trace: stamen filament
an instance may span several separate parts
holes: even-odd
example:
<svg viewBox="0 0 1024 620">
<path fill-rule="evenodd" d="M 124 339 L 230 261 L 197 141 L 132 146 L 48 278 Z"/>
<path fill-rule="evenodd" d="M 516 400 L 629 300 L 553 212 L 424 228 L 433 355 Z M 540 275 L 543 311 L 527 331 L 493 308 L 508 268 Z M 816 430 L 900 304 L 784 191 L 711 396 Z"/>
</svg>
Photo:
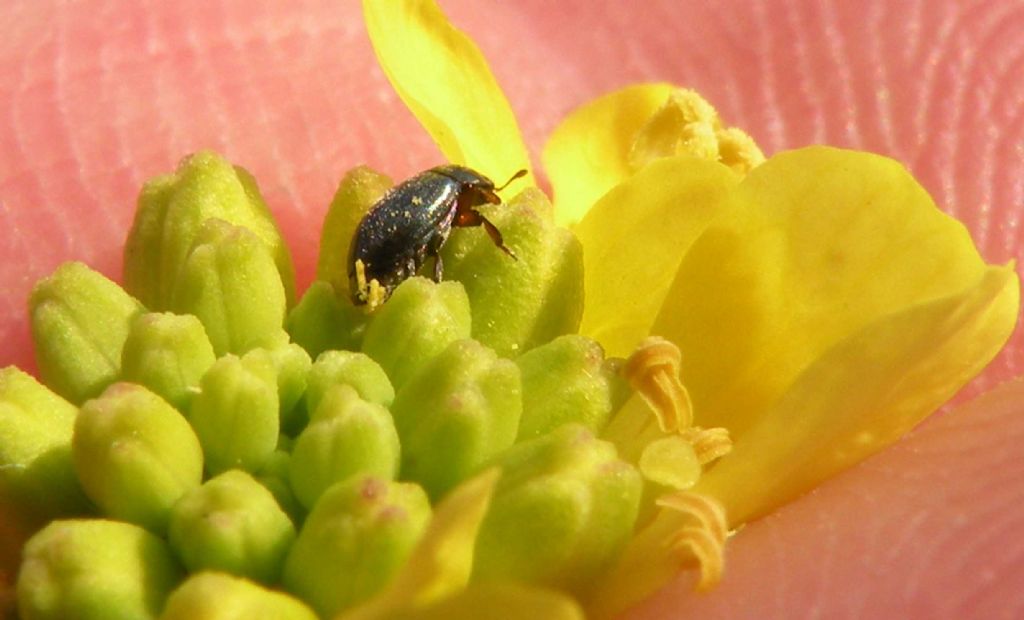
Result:
<svg viewBox="0 0 1024 620">
<path fill-rule="evenodd" d="M 644 340 L 624 364 L 622 372 L 632 388 L 638 392 L 657 417 L 661 431 L 665 433 L 677 433 L 689 428 L 692 423 L 692 406 L 687 392 L 679 377 L 681 354 L 677 346 L 661 337 L 652 336 Z"/>
<path fill-rule="evenodd" d="M 732 448 L 732 441 L 727 429 L 719 427 L 708 428 L 692 427 L 683 432 L 684 439 L 691 443 L 696 453 L 697 458 L 701 465 L 705 465 L 729 453 Z"/>
<path fill-rule="evenodd" d="M 724 567 L 724 544 L 729 532 L 724 508 L 711 497 L 689 492 L 676 492 L 658 499 L 656 503 L 663 508 L 676 511 L 695 522 L 681 528 L 667 543 L 674 549 L 691 553 L 699 563 L 701 575 L 697 585 L 697 590 L 706 590 L 712 588 L 720 581 Z"/>
</svg>

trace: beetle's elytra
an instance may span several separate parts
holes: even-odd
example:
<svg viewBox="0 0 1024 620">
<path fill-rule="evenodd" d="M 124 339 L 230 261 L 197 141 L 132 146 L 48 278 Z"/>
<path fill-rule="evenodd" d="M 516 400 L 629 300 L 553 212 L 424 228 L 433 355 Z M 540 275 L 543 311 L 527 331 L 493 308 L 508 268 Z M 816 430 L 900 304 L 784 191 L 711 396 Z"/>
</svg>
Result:
<svg viewBox="0 0 1024 620">
<path fill-rule="evenodd" d="M 433 279 L 441 281 L 443 267 L 439 252 L 449 236 L 452 227 L 482 226 L 498 248 L 515 259 L 513 252 L 504 245 L 500 231 L 474 208 L 484 204 L 500 204 L 502 199 L 496 194 L 514 180 L 525 175 L 527 170 L 520 170 L 500 187 L 479 172 L 463 166 L 447 165 L 429 169 L 395 186 L 371 207 L 356 229 L 349 249 L 348 270 L 352 300 L 356 305 L 367 304 L 372 308 L 382 303 L 401 282 L 417 273 L 429 257 L 434 259 Z"/>
</svg>

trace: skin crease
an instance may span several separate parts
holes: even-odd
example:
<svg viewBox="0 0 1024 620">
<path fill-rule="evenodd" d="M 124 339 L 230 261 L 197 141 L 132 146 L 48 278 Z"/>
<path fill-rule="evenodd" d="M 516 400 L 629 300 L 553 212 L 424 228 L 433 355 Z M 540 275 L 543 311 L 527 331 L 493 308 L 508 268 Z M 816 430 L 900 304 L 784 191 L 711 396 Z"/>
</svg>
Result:
<svg viewBox="0 0 1024 620">
<path fill-rule="evenodd" d="M 235 0 L 58 3 L 44 0 L 7 6 L 0 17 L 0 256 L 0 340 L 0 363 L 33 369 L 24 304 L 32 283 L 66 260 L 82 260 L 111 277 L 120 278 L 120 252 L 143 179 L 171 170 L 182 154 L 211 147 L 254 172 L 294 254 L 301 291 L 312 278 L 321 217 L 343 171 L 363 162 L 401 179 L 441 162 L 436 149 L 393 93 L 372 56 L 356 1 L 254 2 Z M 945 210 L 965 222 L 988 262 L 1006 262 L 1024 248 L 1024 118 L 1019 111 L 1024 100 L 1024 5 L 1012 0 L 919 0 L 906 2 L 825 0 L 656 0 L 641 11 L 611 0 L 522 1 L 507 4 L 444 0 L 441 6 L 479 43 L 516 112 L 536 164 L 544 139 L 566 112 L 588 99 L 631 82 L 664 80 L 694 87 L 716 105 L 727 122 L 746 128 L 768 153 L 816 142 L 876 151 L 904 161 Z M 629 615 L 634 618 L 827 617 L 1011 618 L 1023 616 L 1024 527 L 1024 387 L 1019 381 L 959 410 L 944 410 L 907 439 L 744 530 L 729 543 L 726 578 L 718 589 L 702 596 L 691 592 L 692 576 L 686 574 Z M 962 403 L 1023 372 L 1024 336 L 1018 328 L 1008 347 L 955 401 Z"/>
</svg>

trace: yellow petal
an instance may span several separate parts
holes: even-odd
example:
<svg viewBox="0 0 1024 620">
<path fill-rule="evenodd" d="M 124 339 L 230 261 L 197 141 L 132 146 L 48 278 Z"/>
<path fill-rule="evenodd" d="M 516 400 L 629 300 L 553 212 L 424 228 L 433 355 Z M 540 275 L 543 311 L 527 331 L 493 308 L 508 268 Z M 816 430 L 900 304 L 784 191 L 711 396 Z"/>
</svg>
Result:
<svg viewBox="0 0 1024 620">
<path fill-rule="evenodd" d="M 490 469 L 461 484 L 449 493 L 437 507 L 421 540 L 400 572 L 385 590 L 366 603 L 340 616 L 344 620 L 367 620 L 392 617 L 402 612 L 423 608 L 460 592 L 465 588 L 471 574 L 477 532 L 489 506 L 494 487 L 501 473 L 496 469 Z"/>
<path fill-rule="evenodd" d="M 608 191 L 633 174 L 629 157 L 636 135 L 653 114 L 665 103 L 673 89 L 670 84 L 658 83 L 631 86 L 597 99 L 572 112 L 553 133 L 543 151 L 543 163 L 552 185 L 556 208 L 556 221 L 561 225 L 568 225 L 580 221 L 593 204 Z"/>
<path fill-rule="evenodd" d="M 764 514 L 899 438 L 928 414 L 943 403 L 995 356 L 1011 333 L 1016 320 L 1019 301 L 1019 283 L 1012 265 L 988 268 L 973 285 L 954 295 L 920 304 L 870 323 L 826 352 L 802 374 L 779 401 L 760 416 L 733 446 L 733 451 L 700 479 L 695 491 L 713 496 L 723 503 L 732 524 L 740 523 Z"/>
<path fill-rule="evenodd" d="M 363 5 L 366 26 L 380 65 L 403 101 L 429 133 L 449 161 L 476 169 L 501 184 L 518 170 L 531 166 L 513 113 L 479 49 L 471 39 L 451 25 L 433 0 L 364 0 Z M 529 176 L 510 184 L 509 196 L 534 182 Z"/>
<path fill-rule="evenodd" d="M 693 402 L 696 425 L 726 427 L 736 442 L 788 390 L 801 372 L 833 346 L 886 315 L 960 292 L 974 285 L 986 268 L 961 224 L 937 210 L 929 196 L 900 164 L 877 155 L 814 146 L 778 155 L 751 171 L 740 186 L 738 207 L 708 227 L 685 255 L 652 331 L 676 343 L 682 351 L 682 377 Z"/>
<path fill-rule="evenodd" d="M 584 620 L 584 615 L 578 604 L 571 597 L 556 591 L 510 583 L 492 583 L 474 584 L 459 594 L 430 607 L 410 613 L 396 615 L 403 620 Z"/>
<path fill-rule="evenodd" d="M 676 156 L 655 161 L 605 195 L 587 214 L 574 230 L 584 247 L 584 269 L 585 305 L 580 332 L 601 342 L 609 355 L 626 356 L 647 335 L 668 291 L 677 267 L 689 247 L 712 219 L 729 206 L 734 199 L 739 177 L 724 165 L 688 156 Z"/>
</svg>

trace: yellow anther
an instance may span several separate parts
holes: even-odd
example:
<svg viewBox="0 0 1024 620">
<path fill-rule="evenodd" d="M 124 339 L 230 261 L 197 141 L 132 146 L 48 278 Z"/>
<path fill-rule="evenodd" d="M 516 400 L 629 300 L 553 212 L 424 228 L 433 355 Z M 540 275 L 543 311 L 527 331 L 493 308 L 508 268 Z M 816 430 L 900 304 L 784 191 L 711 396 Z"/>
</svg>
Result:
<svg viewBox="0 0 1024 620">
<path fill-rule="evenodd" d="M 683 436 L 693 447 L 700 465 L 705 465 L 729 453 L 732 448 L 732 441 L 727 429 L 719 427 L 708 428 L 692 427 L 683 431 Z"/>
<path fill-rule="evenodd" d="M 627 380 L 632 388 L 638 392 L 657 417 L 661 431 L 665 433 L 681 432 L 692 425 L 692 410 L 689 396 L 679 377 L 681 354 L 677 346 L 661 337 L 649 337 L 642 342 L 622 367 L 622 374 Z"/>
<path fill-rule="evenodd" d="M 699 563 L 701 575 L 696 589 L 706 590 L 715 586 L 720 580 L 724 567 L 724 547 L 728 532 L 725 510 L 717 501 L 707 496 L 689 492 L 677 492 L 659 498 L 656 503 L 661 507 L 675 511 L 688 518 L 689 523 L 678 530 L 668 543 L 671 547 L 692 555 Z"/>
<path fill-rule="evenodd" d="M 723 546 L 715 542 L 705 530 L 694 527 L 684 527 L 672 542 L 673 547 L 681 550 L 685 549 L 695 557 L 700 567 L 700 577 L 695 588 L 700 591 L 706 591 L 711 589 L 719 583 L 724 569 Z"/>
<path fill-rule="evenodd" d="M 385 302 L 386 295 L 384 290 L 377 279 L 371 279 L 369 282 L 369 289 L 367 297 L 367 307 L 370 312 Z"/>
<path fill-rule="evenodd" d="M 750 136 L 740 129 L 734 127 L 721 130 L 717 133 L 719 152 L 719 161 L 741 174 L 745 174 L 765 161 L 765 156 L 758 146 Z"/>
<path fill-rule="evenodd" d="M 740 129 L 732 127 L 725 127 L 713 106 L 696 92 L 688 89 L 679 89 L 672 92 L 663 106 L 652 115 L 634 137 L 628 160 L 633 170 L 638 170 L 657 159 L 683 154 L 720 162 L 741 174 L 745 174 L 765 160 L 764 155 L 752 138 Z"/>
<path fill-rule="evenodd" d="M 377 279 L 372 279 L 367 282 L 365 270 L 365 265 L 361 259 L 355 260 L 356 282 L 356 294 L 358 298 L 366 304 L 368 312 L 372 311 L 384 302 L 386 295 L 384 290 Z"/>
<path fill-rule="evenodd" d="M 728 535 L 728 527 L 725 509 L 718 501 L 709 496 L 691 492 L 682 491 L 662 496 L 656 500 L 656 504 L 662 507 L 667 508 L 692 517 L 695 522 L 712 534 L 713 538 L 720 542 L 724 542 Z"/>
<path fill-rule="evenodd" d="M 368 287 L 365 272 L 365 265 L 361 259 L 357 259 L 355 262 L 356 282 L 356 294 L 359 299 L 365 302 L 368 298 Z"/>
</svg>

